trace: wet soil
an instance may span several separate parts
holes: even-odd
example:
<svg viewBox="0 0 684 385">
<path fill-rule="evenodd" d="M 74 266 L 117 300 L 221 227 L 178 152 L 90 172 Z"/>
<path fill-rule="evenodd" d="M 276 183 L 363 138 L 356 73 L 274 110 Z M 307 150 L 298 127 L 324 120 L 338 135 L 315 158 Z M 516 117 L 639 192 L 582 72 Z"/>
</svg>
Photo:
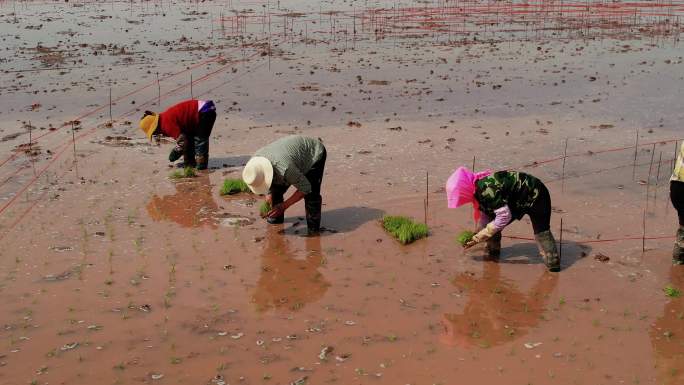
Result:
<svg viewBox="0 0 684 385">
<path fill-rule="evenodd" d="M 632 19 L 547 19 L 533 13 L 525 24 L 500 10 L 498 24 L 464 20 L 465 29 L 435 27 L 427 31 L 414 3 L 202 2 L 1 2 L 0 16 L 3 57 L 0 61 L 0 246 L 0 384 L 172 383 L 243 384 L 447 384 L 479 382 L 489 384 L 678 384 L 684 381 L 684 301 L 662 291 L 668 285 L 684 290 L 684 269 L 669 264 L 677 216 L 669 203 L 668 180 L 682 113 L 678 100 L 682 84 L 679 3 L 669 4 L 670 16 L 649 17 L 643 9 Z M 454 239 L 461 230 L 473 228 L 471 209 L 446 210 L 443 184 L 456 166 L 474 164 L 477 170 L 515 168 L 537 175 L 548 185 L 553 201 L 552 229 L 559 241 L 562 217 L 562 273 L 547 273 L 537 252 L 528 218 L 506 227 L 501 259 L 487 260 L 481 247 L 464 253 Z M 250 154 L 273 139 L 293 133 L 322 138 L 329 152 L 323 187 L 323 226 L 330 230 L 315 238 L 307 237 L 302 203 L 289 210 L 284 225 L 269 226 L 258 216 L 259 201 L 248 193 L 226 198 L 218 194 L 224 178 L 237 177 Z M 135 124 L 145 109 L 157 110 L 190 96 L 215 100 L 219 116 L 212 134 L 210 169 L 193 178 L 170 180 L 167 158 L 171 142 L 146 142 Z M 385 213 L 427 220 L 431 236 L 405 247 L 384 233 L 378 221 Z M 396 18 L 379 23 L 379 10 L 395 8 Z"/>
</svg>

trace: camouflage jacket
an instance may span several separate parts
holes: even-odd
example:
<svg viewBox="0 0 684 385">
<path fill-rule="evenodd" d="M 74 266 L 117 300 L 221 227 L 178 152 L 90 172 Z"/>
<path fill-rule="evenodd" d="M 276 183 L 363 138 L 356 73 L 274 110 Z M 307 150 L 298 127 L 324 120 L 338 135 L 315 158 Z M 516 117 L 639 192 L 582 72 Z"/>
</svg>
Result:
<svg viewBox="0 0 684 385">
<path fill-rule="evenodd" d="M 479 202 L 480 210 L 493 219 L 495 210 L 507 205 L 511 211 L 512 218 L 516 220 L 520 220 L 532 206 L 540 195 L 540 193 L 545 187 L 541 181 L 535 177 L 521 172 L 509 171 L 498 171 L 487 177 L 481 179 L 476 182 L 476 186 L 475 199 Z"/>
</svg>

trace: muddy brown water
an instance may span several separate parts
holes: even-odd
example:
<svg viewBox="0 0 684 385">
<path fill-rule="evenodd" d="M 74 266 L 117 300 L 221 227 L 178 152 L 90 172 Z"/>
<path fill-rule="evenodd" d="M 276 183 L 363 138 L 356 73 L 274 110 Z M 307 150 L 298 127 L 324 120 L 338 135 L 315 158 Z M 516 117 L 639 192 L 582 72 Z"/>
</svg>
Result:
<svg viewBox="0 0 684 385">
<path fill-rule="evenodd" d="M 384 38 L 361 32 L 353 43 L 338 31 L 351 19 L 324 13 L 350 6 L 302 2 L 254 4 L 231 2 L 106 2 L 49 3 L 0 1 L 2 48 L 12 54 L 2 59 L 0 126 L 2 162 L 31 138 L 50 132 L 32 144 L 42 151 L 34 157 L 19 153 L 0 167 L 1 228 L 0 271 L 0 384 L 170 383 L 245 384 L 335 383 L 424 384 L 484 383 L 489 384 L 678 384 L 684 382 L 684 301 L 664 295 L 667 284 L 684 291 L 684 270 L 670 265 L 671 238 L 647 240 L 644 253 L 641 240 L 599 241 L 641 236 L 644 209 L 649 237 L 672 237 L 676 215 L 668 200 L 668 181 L 674 142 L 639 147 L 635 169 L 633 149 L 603 153 L 597 150 L 633 145 L 637 128 L 641 144 L 680 137 L 681 49 L 676 25 L 659 20 L 670 29 L 603 27 L 554 35 L 548 27 L 517 36 L 489 30 L 489 43 L 473 38 L 445 41 L 442 34 Z M 442 185 L 456 166 L 473 164 L 478 169 L 516 167 L 543 178 L 551 191 L 554 209 L 552 224 L 557 239 L 563 217 L 563 272 L 547 274 L 532 240 L 506 238 L 499 262 L 485 260 L 482 247 L 464 254 L 453 238 L 472 223 L 470 208 L 447 210 Z M 237 177 L 249 155 L 272 139 L 293 133 L 323 138 L 329 154 L 323 188 L 323 225 L 330 230 L 318 238 L 306 238 L 302 204 L 292 208 L 284 225 L 269 226 L 258 218 L 258 203 L 252 196 L 221 197 L 218 191 L 224 178 Z M 142 109 L 156 108 L 156 84 L 130 97 L 125 94 L 161 77 L 162 93 L 187 84 L 190 75 L 164 78 L 219 53 L 229 61 L 208 63 L 192 70 L 194 80 L 231 65 L 193 85 L 193 95 L 215 99 L 220 113 L 211 140 L 212 169 L 190 180 L 170 181 L 166 159 L 171 143 L 146 143 L 135 126 Z M 244 36 L 221 32 L 218 18 L 234 9 L 261 8 L 272 14 L 273 55 L 260 56 L 267 25 L 249 22 Z M 428 219 L 430 237 L 403 247 L 383 232 L 377 221 L 385 212 Z M 527 219 L 511 224 L 503 235 L 531 238 L 531 224 Z M 98 112 L 82 118 L 74 157 L 68 122 L 98 107 Z M 164 106 L 191 95 L 187 86 L 161 99 Z M 533 162 L 562 156 L 567 137 L 569 159 L 533 166 Z M 306 32 L 297 23 L 282 37 L 283 21 L 309 21 Z M 113 88 L 113 123 L 109 128 L 108 93 Z M 352 3 L 352 11 L 388 5 Z M 650 160 L 663 154 L 660 174 Z M 424 212 L 427 169 L 429 208 Z M 610 258 L 604 263 L 593 258 L 599 253 Z M 45 60 L 45 55 L 58 55 L 61 61 Z"/>
</svg>

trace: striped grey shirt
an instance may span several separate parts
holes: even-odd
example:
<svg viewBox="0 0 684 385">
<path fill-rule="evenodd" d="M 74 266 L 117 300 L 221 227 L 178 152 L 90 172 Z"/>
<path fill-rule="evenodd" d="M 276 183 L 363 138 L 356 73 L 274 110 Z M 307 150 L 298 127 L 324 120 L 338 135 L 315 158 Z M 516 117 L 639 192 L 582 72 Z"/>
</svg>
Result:
<svg viewBox="0 0 684 385">
<path fill-rule="evenodd" d="M 322 156 L 325 151 L 323 144 L 317 139 L 296 135 L 282 138 L 256 151 L 255 156 L 260 156 L 268 159 L 273 166 L 274 172 L 272 185 L 287 186 L 292 185 L 305 195 L 311 193 L 311 185 L 305 175 Z"/>
</svg>

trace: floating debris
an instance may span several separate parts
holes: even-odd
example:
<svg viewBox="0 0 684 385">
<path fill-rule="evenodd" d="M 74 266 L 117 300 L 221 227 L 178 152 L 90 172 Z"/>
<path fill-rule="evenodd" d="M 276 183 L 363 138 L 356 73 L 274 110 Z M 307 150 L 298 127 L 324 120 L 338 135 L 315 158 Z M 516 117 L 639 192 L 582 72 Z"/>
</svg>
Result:
<svg viewBox="0 0 684 385">
<path fill-rule="evenodd" d="M 300 378 L 295 380 L 296 381 L 291 382 L 290 385 L 302 385 L 306 384 L 307 380 L 308 380 L 308 376 L 304 376 Z"/>
<path fill-rule="evenodd" d="M 331 346 L 325 346 L 321 351 L 318 357 L 322 360 L 326 360 L 328 355 L 335 349 Z"/>
<path fill-rule="evenodd" d="M 537 347 L 543 344 L 540 342 L 532 343 L 529 342 L 524 344 L 524 346 L 528 349 L 532 349 Z"/>
<path fill-rule="evenodd" d="M 73 342 L 75 343 L 68 343 L 64 345 L 60 348 L 61 351 L 65 351 L 72 350 L 79 346 L 79 343 L 77 342 Z"/>
<path fill-rule="evenodd" d="M 57 252 L 63 252 L 72 251 L 73 249 L 73 247 L 69 246 L 52 246 L 51 245 L 50 250 Z"/>
<path fill-rule="evenodd" d="M 347 353 L 338 355 L 335 357 L 336 361 L 340 362 L 344 362 L 351 357 L 351 354 Z"/>
</svg>

